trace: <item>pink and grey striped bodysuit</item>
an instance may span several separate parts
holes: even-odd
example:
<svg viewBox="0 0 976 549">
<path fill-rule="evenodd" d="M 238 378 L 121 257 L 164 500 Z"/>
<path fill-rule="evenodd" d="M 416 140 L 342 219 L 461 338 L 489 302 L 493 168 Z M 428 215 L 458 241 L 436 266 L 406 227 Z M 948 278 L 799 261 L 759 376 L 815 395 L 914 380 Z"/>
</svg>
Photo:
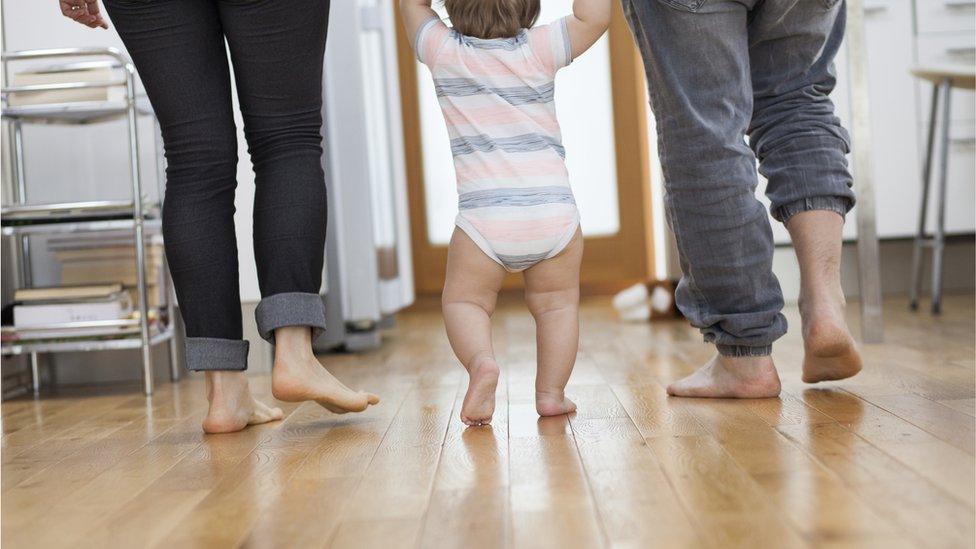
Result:
<svg viewBox="0 0 976 549">
<path fill-rule="evenodd" d="M 573 239 L 579 223 L 579 215 L 569 182 L 554 104 L 554 79 L 557 71 L 571 62 L 571 47 L 565 19 L 522 31 L 512 38 L 482 39 L 461 35 L 437 19 L 430 19 L 417 32 L 415 47 L 419 60 L 430 68 L 449 134 L 457 179 L 460 209 L 455 223 L 491 258 L 513 273 L 556 255 Z"/>
</svg>

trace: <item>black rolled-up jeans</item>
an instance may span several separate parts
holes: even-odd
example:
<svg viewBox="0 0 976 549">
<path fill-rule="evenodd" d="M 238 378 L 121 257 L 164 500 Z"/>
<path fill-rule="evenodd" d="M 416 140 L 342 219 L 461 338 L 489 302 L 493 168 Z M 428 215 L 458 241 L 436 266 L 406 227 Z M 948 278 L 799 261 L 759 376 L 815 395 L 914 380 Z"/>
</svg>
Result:
<svg viewBox="0 0 976 549">
<path fill-rule="evenodd" d="M 321 164 L 322 76 L 330 0 L 104 0 L 106 8 L 138 71 L 161 126 L 167 162 L 163 223 L 166 254 L 186 328 L 187 367 L 192 370 L 246 370 L 248 344 L 242 338 L 242 319 L 234 222 L 237 163 L 237 146 L 226 43 L 229 47 L 246 138 L 255 173 L 253 244 L 262 299 L 255 313 L 261 336 L 272 342 L 275 329 L 286 326 L 311 326 L 316 333 L 326 326 L 320 293 L 326 230 L 326 188 Z"/>
</svg>

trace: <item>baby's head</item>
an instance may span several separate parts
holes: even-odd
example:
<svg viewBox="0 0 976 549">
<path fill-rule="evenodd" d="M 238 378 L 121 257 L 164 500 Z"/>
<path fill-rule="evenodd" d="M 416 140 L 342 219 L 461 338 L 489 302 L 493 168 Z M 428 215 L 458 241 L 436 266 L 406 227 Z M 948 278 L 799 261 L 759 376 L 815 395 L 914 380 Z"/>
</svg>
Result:
<svg viewBox="0 0 976 549">
<path fill-rule="evenodd" d="M 463 35 L 486 39 L 514 37 L 520 29 L 532 27 L 538 17 L 540 10 L 540 0 L 444 0 L 444 5 L 454 29 Z"/>
</svg>

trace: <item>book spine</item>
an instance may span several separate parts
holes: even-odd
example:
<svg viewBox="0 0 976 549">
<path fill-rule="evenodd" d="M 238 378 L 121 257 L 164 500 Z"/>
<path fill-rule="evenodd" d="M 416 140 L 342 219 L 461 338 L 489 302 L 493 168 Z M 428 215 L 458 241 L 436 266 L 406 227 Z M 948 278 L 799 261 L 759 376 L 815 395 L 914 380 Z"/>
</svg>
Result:
<svg viewBox="0 0 976 549">
<path fill-rule="evenodd" d="M 74 322 L 109 320 L 116 320 L 128 317 L 132 312 L 132 306 L 128 299 L 104 303 L 67 304 L 59 305 L 30 305 L 14 307 L 14 326 L 19 327 L 29 327 Z"/>
</svg>

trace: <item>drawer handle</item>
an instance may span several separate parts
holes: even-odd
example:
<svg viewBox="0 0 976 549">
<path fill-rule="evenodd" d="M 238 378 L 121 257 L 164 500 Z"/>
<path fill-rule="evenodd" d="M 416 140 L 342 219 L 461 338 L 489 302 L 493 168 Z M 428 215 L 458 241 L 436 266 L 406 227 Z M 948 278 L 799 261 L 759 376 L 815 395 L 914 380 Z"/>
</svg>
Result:
<svg viewBox="0 0 976 549">
<path fill-rule="evenodd" d="M 956 47 L 952 48 L 947 48 L 945 51 L 947 55 L 956 57 L 965 56 L 969 57 L 972 56 L 976 56 L 976 47 Z"/>
<path fill-rule="evenodd" d="M 955 145 L 968 146 L 976 145 L 976 137 L 956 137 L 954 138 L 950 138 L 951 143 Z"/>
<path fill-rule="evenodd" d="M 875 14 L 887 11 L 888 6 L 884 4 L 866 4 L 863 8 L 864 14 Z"/>
<path fill-rule="evenodd" d="M 944 5 L 947 9 L 971 9 L 976 8 L 976 1 L 972 0 L 945 0 Z"/>
</svg>

